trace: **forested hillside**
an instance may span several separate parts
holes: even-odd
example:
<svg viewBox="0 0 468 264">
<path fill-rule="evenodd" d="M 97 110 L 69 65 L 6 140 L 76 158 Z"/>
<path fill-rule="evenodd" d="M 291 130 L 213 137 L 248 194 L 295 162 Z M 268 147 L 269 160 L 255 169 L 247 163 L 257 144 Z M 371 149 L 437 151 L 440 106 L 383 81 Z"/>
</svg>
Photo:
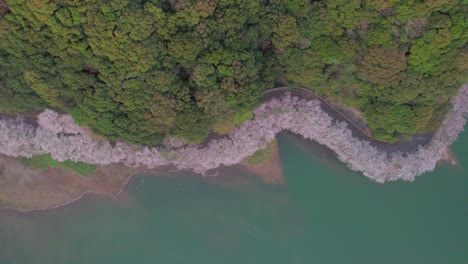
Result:
<svg viewBox="0 0 468 264">
<path fill-rule="evenodd" d="M 295 0 L 188 0 L 184 1 L 136 0 L 0 0 L 0 112 L 19 112 L 47 107 L 70 113 L 78 123 L 88 125 L 96 132 L 114 140 L 120 139 L 135 143 L 149 144 L 159 142 L 167 134 L 195 141 L 201 140 L 216 124 L 243 121 L 259 103 L 264 90 L 282 85 L 307 87 L 326 97 L 339 99 L 346 104 L 360 108 L 374 132 L 374 136 L 390 141 L 412 133 L 432 131 L 438 127 L 448 106 L 447 101 L 468 78 L 468 40 L 468 3 L 464 0 L 331 0 L 317 1 Z"/>
</svg>

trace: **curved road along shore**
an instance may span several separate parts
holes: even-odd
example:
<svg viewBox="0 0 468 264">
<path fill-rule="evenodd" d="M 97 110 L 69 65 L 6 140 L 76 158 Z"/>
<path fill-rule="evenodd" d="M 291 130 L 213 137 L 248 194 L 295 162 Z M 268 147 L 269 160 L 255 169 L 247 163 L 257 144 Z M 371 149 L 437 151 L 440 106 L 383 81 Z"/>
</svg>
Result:
<svg viewBox="0 0 468 264">
<path fill-rule="evenodd" d="M 331 106 L 330 106 L 328 102 L 310 90 L 303 88 L 297 88 L 279 87 L 271 89 L 265 91 L 263 100 L 266 101 L 273 98 L 282 96 L 286 92 L 290 92 L 292 96 L 295 96 L 301 99 L 311 100 L 315 99 L 320 101 L 322 109 L 335 120 L 343 121 L 347 123 L 354 137 L 359 138 L 357 139 L 368 141 L 372 146 L 390 153 L 399 151 L 404 152 L 411 152 L 416 151 L 419 146 L 423 146 L 429 142 L 433 138 L 434 133 L 415 134 L 410 141 L 403 141 L 392 144 L 370 137 L 356 125 L 348 119 L 342 114 Z"/>
<path fill-rule="evenodd" d="M 321 103 L 322 109 L 335 120 L 343 121 L 347 123 L 354 137 L 368 141 L 373 146 L 383 150 L 388 153 L 397 152 L 395 151 L 410 152 L 415 151 L 419 146 L 427 144 L 431 139 L 434 133 L 416 134 L 413 136 L 411 141 L 404 141 L 391 144 L 370 137 L 356 125 L 334 108 L 328 104 L 328 102 L 310 90 L 303 88 L 298 88 L 278 87 L 264 91 L 263 102 L 271 99 L 280 97 L 287 92 L 290 92 L 292 96 L 295 96 L 301 99 L 310 100 L 319 100 Z M 226 137 L 228 135 L 220 135 L 215 132 L 210 132 L 205 141 L 200 145 L 205 147 L 211 140 Z M 33 118 L 22 117 L 25 123 L 35 126 L 37 126 L 37 120 Z M 19 117 L 14 115 L 0 114 L 0 119 L 7 120 L 13 120 Z M 155 147 L 166 148 L 165 144 L 159 144 Z"/>
</svg>

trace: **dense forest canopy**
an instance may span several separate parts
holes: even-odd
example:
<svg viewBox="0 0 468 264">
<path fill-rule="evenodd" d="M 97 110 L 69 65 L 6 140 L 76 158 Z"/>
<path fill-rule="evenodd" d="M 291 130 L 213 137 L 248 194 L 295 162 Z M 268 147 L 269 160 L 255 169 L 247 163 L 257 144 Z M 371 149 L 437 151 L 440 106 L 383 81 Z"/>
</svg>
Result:
<svg viewBox="0 0 468 264">
<path fill-rule="evenodd" d="M 321 1 L 299 0 L 167 0 L 0 0 L 0 112 L 19 112 L 47 107 L 70 113 L 78 122 L 113 140 L 122 139 L 130 142 L 148 144 L 158 142 L 167 134 L 195 141 L 202 139 L 217 124 L 231 120 L 238 122 L 258 105 L 264 90 L 282 85 L 307 87 L 328 98 L 333 98 L 360 109 L 377 137 L 390 141 L 412 133 L 432 131 L 438 127 L 448 106 L 447 101 L 467 79 L 468 61 L 467 34 L 468 22 L 468 3 L 464 0 L 325 0 Z"/>
</svg>

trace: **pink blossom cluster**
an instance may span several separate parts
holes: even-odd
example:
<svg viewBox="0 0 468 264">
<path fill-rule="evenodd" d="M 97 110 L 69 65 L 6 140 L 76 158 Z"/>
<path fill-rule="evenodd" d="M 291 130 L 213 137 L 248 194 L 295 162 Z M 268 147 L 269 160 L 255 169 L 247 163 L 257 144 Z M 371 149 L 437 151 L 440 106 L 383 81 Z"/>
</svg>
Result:
<svg viewBox="0 0 468 264">
<path fill-rule="evenodd" d="M 58 114 L 57 112 L 47 109 L 38 115 L 37 121 L 40 126 L 45 130 L 50 131 L 57 134 L 59 133 L 72 134 L 79 134 L 84 133 L 84 130 L 76 124 L 71 116 L 67 114 Z"/>
<path fill-rule="evenodd" d="M 58 161 L 70 160 L 103 165 L 121 162 L 130 166 L 146 166 L 150 168 L 171 164 L 181 169 L 192 170 L 203 175 L 209 170 L 238 163 L 258 150 L 266 147 L 281 130 L 289 130 L 304 137 L 315 141 L 328 147 L 336 153 L 337 157 L 351 168 L 378 182 L 383 182 L 401 179 L 411 181 L 417 176 L 434 169 L 438 160 L 446 158 L 449 147 L 463 130 L 468 112 L 468 85 L 464 85 L 451 101 L 453 108 L 446 116 L 441 127 L 434 136 L 430 143 L 411 153 L 396 152 L 391 154 L 371 146 L 369 142 L 354 138 L 346 123 L 333 120 L 321 107 L 319 100 L 301 100 L 288 94 L 264 103 L 255 111 L 255 118 L 244 123 L 233 130 L 228 137 L 210 141 L 203 147 L 199 145 L 185 145 L 181 142 L 174 142 L 180 147 L 165 151 L 164 156 L 158 148 L 134 145 L 120 142 L 113 145 L 105 141 L 99 141 L 90 137 L 73 120 L 69 115 L 60 115 L 48 109 L 38 116 L 39 127 L 35 128 L 18 120 L 0 120 L 0 153 L 18 157 L 30 157 L 36 154 L 49 154 Z"/>
<path fill-rule="evenodd" d="M 73 160 L 93 164 L 105 165 L 121 162 L 129 166 L 135 166 L 146 165 L 150 167 L 156 167 L 166 164 L 165 160 L 161 157 L 156 149 L 119 142 L 113 145 L 107 141 L 103 141 L 92 138 L 80 128 L 73 127 L 76 125 L 70 116 L 56 115 L 56 119 L 53 118 L 53 112 L 47 109 L 46 117 L 42 119 L 37 128 L 29 124 L 23 123 L 21 119 L 11 120 L 0 120 L 0 153 L 10 156 L 19 157 L 28 157 L 39 154 L 50 154 L 52 158 L 58 161 Z M 62 123 L 63 127 L 56 125 L 66 121 L 71 123 Z M 44 119 L 53 124 L 44 123 Z"/>
</svg>

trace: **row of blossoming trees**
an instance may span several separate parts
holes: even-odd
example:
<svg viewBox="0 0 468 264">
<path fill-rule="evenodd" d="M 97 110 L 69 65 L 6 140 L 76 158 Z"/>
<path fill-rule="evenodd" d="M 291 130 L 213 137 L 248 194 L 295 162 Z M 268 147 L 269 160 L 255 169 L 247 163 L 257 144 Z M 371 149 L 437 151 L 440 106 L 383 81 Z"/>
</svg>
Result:
<svg viewBox="0 0 468 264">
<path fill-rule="evenodd" d="M 283 130 L 289 130 L 306 138 L 327 146 L 335 152 L 340 160 L 348 164 L 351 169 L 362 172 L 366 176 L 378 182 L 390 181 L 400 179 L 411 181 L 417 176 L 434 169 L 438 161 L 447 157 L 449 147 L 463 130 L 468 112 L 468 85 L 464 85 L 451 101 L 453 107 L 447 114 L 442 125 L 429 144 L 419 147 L 416 151 L 409 153 L 396 152 L 389 154 L 384 150 L 373 147 L 368 142 L 354 138 L 346 123 L 333 120 L 321 107 L 320 102 L 316 100 L 300 100 L 287 94 L 278 99 L 273 99 L 261 105 L 255 112 L 255 118 L 242 124 L 230 133 L 229 137 L 213 140 L 204 145 L 190 145 L 172 149 L 169 154 L 161 155 L 157 148 L 134 145 L 122 142 L 111 143 L 93 138 L 82 128 L 76 125 L 70 115 L 61 115 L 47 109 L 38 116 L 38 127 L 24 123 L 20 120 L 0 120 L 0 153 L 17 157 L 30 157 L 37 154 L 49 154 L 58 161 L 70 160 L 103 165 L 121 162 L 129 166 L 145 166 L 152 168 L 164 165 L 173 165 L 180 169 L 188 169 L 203 174 L 222 165 L 227 166 L 235 164 L 265 147 L 274 139 L 276 134 Z"/>
</svg>

